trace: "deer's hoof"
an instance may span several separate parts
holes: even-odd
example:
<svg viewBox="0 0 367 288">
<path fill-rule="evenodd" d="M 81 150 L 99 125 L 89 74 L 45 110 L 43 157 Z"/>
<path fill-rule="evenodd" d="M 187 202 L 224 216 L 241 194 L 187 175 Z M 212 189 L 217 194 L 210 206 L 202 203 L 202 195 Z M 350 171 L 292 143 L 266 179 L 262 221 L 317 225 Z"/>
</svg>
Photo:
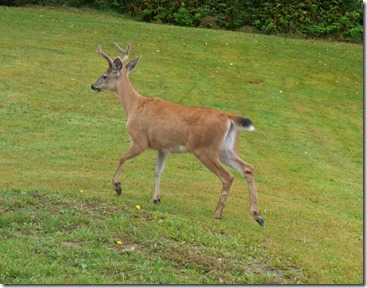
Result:
<svg viewBox="0 0 367 288">
<path fill-rule="evenodd" d="M 264 227 L 264 219 L 263 218 L 259 216 L 256 220 L 261 227 Z"/>
<path fill-rule="evenodd" d="M 162 200 L 158 199 L 153 199 L 153 203 L 156 204 L 160 202 Z"/>
<path fill-rule="evenodd" d="M 120 196 L 122 192 L 121 186 L 121 182 L 117 182 L 119 183 L 114 183 L 115 189 L 116 192 L 118 196 Z"/>
</svg>

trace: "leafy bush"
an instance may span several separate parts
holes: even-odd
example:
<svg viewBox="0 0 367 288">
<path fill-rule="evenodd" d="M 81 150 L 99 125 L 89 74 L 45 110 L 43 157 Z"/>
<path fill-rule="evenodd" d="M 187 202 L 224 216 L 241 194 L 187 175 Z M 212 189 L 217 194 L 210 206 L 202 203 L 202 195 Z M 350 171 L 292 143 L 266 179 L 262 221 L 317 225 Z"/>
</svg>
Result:
<svg viewBox="0 0 367 288">
<path fill-rule="evenodd" d="M 256 18 L 253 25 L 262 31 L 269 33 L 294 33 L 296 32 L 309 37 L 332 36 L 350 38 L 362 40 L 362 33 L 359 33 L 362 27 L 358 28 L 363 20 L 362 0 L 350 0 L 342 1 L 338 0 L 324 1 L 317 0 L 301 1 L 291 0 L 287 1 L 283 0 L 275 0 L 273 1 L 263 1 L 259 6 L 255 8 L 255 12 Z"/>
<path fill-rule="evenodd" d="M 181 7 L 178 12 L 173 14 L 174 22 L 176 25 L 183 26 L 192 27 L 197 26 L 200 22 L 201 17 L 201 13 L 198 12 L 193 15 L 187 9 L 183 7 Z"/>
<path fill-rule="evenodd" d="M 344 38 L 345 38 L 352 41 L 361 41 L 359 40 L 363 39 L 363 26 L 359 25 L 357 26 L 352 28 L 348 30 L 342 34 L 341 39 L 344 40 Z"/>
<path fill-rule="evenodd" d="M 129 14 L 148 22 L 156 21 L 191 27 L 199 26 L 201 18 L 209 16 L 214 18 L 221 28 L 234 30 L 244 26 L 251 26 L 262 32 L 270 34 L 279 33 L 297 33 L 309 37 L 321 37 L 330 36 L 349 41 L 361 41 L 363 37 L 363 0 L 309 0 L 305 1 L 291 0 L 175 0 L 71 0 L 64 1 L 60 0 L 2 0 L 2 5 L 18 6 L 27 4 L 48 5 L 54 6 L 65 5 L 76 7 L 86 7 L 105 10 L 114 10 L 120 13 Z"/>
</svg>

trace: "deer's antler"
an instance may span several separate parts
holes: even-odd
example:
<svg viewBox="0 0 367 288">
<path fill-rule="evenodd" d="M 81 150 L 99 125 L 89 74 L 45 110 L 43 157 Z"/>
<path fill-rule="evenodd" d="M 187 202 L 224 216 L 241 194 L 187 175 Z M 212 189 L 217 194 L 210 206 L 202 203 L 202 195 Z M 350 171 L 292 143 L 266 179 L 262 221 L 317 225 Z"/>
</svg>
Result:
<svg viewBox="0 0 367 288">
<path fill-rule="evenodd" d="M 101 50 L 101 43 L 97 48 L 97 53 L 103 57 L 107 60 L 109 64 L 109 68 L 112 68 L 113 64 L 113 62 L 111 58 L 105 53 Z"/>
<path fill-rule="evenodd" d="M 115 45 L 119 52 L 121 52 L 124 56 L 122 60 L 122 64 L 123 64 L 128 60 L 129 54 L 128 56 L 130 48 L 131 44 L 129 43 L 127 43 L 127 47 L 128 46 L 126 50 L 127 51 L 123 50 L 115 41 Z"/>
</svg>

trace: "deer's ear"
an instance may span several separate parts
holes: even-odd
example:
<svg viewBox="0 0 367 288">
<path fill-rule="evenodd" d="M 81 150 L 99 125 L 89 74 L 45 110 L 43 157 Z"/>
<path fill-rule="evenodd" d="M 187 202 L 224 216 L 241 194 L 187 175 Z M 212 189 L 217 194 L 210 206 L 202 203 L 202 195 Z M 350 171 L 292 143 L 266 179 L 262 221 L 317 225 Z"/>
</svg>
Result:
<svg viewBox="0 0 367 288">
<path fill-rule="evenodd" d="M 128 74 L 134 70 L 137 64 L 141 58 L 143 56 L 141 56 L 136 59 L 132 61 L 126 65 L 126 70 Z"/>
<path fill-rule="evenodd" d="M 120 72 L 122 69 L 123 64 L 122 63 L 121 59 L 118 57 L 114 60 L 113 65 L 113 71 L 118 72 Z"/>
</svg>

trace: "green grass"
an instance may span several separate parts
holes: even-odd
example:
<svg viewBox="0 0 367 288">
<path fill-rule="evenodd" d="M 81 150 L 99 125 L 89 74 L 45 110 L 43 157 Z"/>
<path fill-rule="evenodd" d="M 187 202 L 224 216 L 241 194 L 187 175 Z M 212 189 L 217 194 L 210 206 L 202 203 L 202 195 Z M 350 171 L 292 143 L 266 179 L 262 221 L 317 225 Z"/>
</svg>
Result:
<svg viewBox="0 0 367 288">
<path fill-rule="evenodd" d="M 2 196 L 0 226 L 0 282 L 10 284 L 173 283 L 342 283 L 363 284 L 363 85 L 362 46 L 343 43 L 288 39 L 269 36 L 158 25 L 135 22 L 117 15 L 70 9 L 0 7 L 0 192 Z M 220 192 L 220 182 L 191 155 L 171 155 L 161 181 L 162 201 L 158 206 L 151 203 L 154 180 L 155 153 L 150 151 L 129 162 L 122 176 L 123 196 L 115 197 L 111 182 L 120 155 L 130 146 L 122 110 L 113 94 L 93 94 L 89 86 L 106 70 L 106 62 L 94 52 L 99 43 L 112 58 L 118 55 L 112 44 L 116 41 L 122 45 L 128 40 L 132 45 L 132 58 L 142 53 L 143 57 L 131 79 L 137 90 L 145 96 L 158 97 L 184 105 L 212 107 L 251 118 L 257 129 L 254 133 L 242 132 L 238 149 L 245 160 L 254 165 L 259 196 L 258 203 L 265 220 L 265 228 L 261 229 L 249 215 L 248 191 L 244 181 L 237 174 L 221 221 L 214 220 L 213 215 Z"/>
<path fill-rule="evenodd" d="M 158 211 L 151 206 L 149 210 L 135 208 L 131 200 L 124 201 L 112 199 L 102 202 L 100 197 L 84 197 L 50 193 L 17 191 L 7 191 L 1 208 L 3 216 L 1 220 L 3 240 L 1 246 L 6 252 L 1 262 L 1 280 L 6 283 L 28 283 L 32 284 L 49 283 L 61 284 L 114 283 L 228 283 L 284 283 L 302 280 L 303 275 L 297 268 L 287 267 L 282 263 L 270 263 L 257 254 L 259 246 L 238 235 L 229 234 L 219 227 L 215 229 L 198 221 L 193 222 L 180 217 Z"/>
</svg>

